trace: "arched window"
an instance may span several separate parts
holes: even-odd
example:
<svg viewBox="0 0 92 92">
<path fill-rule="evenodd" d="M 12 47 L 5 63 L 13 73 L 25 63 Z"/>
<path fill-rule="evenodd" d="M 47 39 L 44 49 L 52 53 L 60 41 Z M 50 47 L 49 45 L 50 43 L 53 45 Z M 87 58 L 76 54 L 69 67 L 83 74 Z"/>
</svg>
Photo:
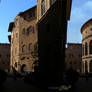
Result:
<svg viewBox="0 0 92 92">
<path fill-rule="evenodd" d="M 89 53 L 92 54 L 92 39 L 89 44 Z"/>
<path fill-rule="evenodd" d="M 32 43 L 30 43 L 29 46 L 29 51 L 32 52 Z"/>
<path fill-rule="evenodd" d="M 22 47 L 22 52 L 25 52 L 26 50 L 26 46 L 24 44 Z"/>
<path fill-rule="evenodd" d="M 84 56 L 84 45 L 82 45 L 82 56 Z"/>
<path fill-rule="evenodd" d="M 27 33 L 30 34 L 34 32 L 34 28 L 35 27 L 31 26 L 27 29 Z"/>
<path fill-rule="evenodd" d="M 41 5 L 41 14 L 42 16 L 45 12 L 45 0 L 42 0 Z"/>
<path fill-rule="evenodd" d="M 88 53 L 88 50 L 87 41 L 85 44 L 85 55 L 89 54 Z"/>
</svg>

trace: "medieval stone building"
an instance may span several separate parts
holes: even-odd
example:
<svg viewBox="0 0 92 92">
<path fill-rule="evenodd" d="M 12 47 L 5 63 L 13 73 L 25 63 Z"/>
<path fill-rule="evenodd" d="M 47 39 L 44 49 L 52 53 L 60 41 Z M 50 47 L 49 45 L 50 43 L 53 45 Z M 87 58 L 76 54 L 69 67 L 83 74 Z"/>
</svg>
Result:
<svg viewBox="0 0 92 92">
<path fill-rule="evenodd" d="M 76 43 L 69 43 L 68 42 L 67 47 L 65 51 L 65 63 L 66 69 L 67 71 L 70 67 L 71 68 L 77 71 L 77 72 L 81 72 L 81 68 L 82 54 L 82 44 Z"/>
<path fill-rule="evenodd" d="M 16 70 L 21 72 L 21 70 L 27 71 L 34 72 L 34 67 L 35 60 L 36 61 L 38 61 L 38 71 L 35 73 L 34 74 L 34 80 L 35 78 L 39 80 L 41 81 L 39 82 L 51 83 L 55 82 L 54 83 L 58 84 L 62 82 L 63 73 L 65 66 L 65 48 L 67 33 L 67 23 L 70 18 L 71 6 L 71 4 L 72 0 L 37 0 L 37 9 L 34 7 L 28 10 L 17 15 L 14 21 L 15 22 L 10 23 L 8 32 L 11 32 L 11 36 L 9 36 L 9 39 L 11 39 L 11 65 L 10 63 L 11 69 L 13 68 L 17 69 Z M 35 47 L 37 51 L 37 47 L 38 49 L 38 58 L 35 58 L 37 55 L 34 54 L 35 51 Z M 38 46 L 37 44 L 38 42 Z"/>
<path fill-rule="evenodd" d="M 10 64 L 10 44 L 4 43 L 0 43 L 0 69 L 6 71 L 4 72 L 9 72 Z"/>
<path fill-rule="evenodd" d="M 57 84 L 57 83 L 61 82 L 64 69 L 65 65 L 64 60 L 65 62 L 65 45 L 66 41 L 67 27 L 67 22 L 70 18 L 71 2 L 71 0 L 37 0 L 37 14 L 38 30 L 38 46 L 39 50 L 38 48 L 39 64 L 39 69 L 40 75 L 39 73 L 40 79 L 40 80 L 44 80 L 46 84 L 47 82 L 48 84 L 53 83 L 53 82 Z"/>
<path fill-rule="evenodd" d="M 9 27 L 8 32 L 11 32 L 11 36 L 9 36 L 11 43 L 11 64 L 10 62 L 11 71 L 13 70 L 11 69 L 16 69 L 16 71 L 20 72 L 24 71 L 28 71 L 33 72 L 34 70 L 34 62 L 37 61 L 38 56 L 36 52 L 37 52 L 38 41 L 37 34 L 37 24 L 36 26 L 37 20 L 37 10 L 36 6 L 35 6 L 31 8 L 26 11 L 19 13 L 14 20 L 14 22 L 10 23 Z"/>
<path fill-rule="evenodd" d="M 89 20 L 85 23 L 83 25 L 81 29 L 82 37 L 82 73 L 91 72 L 92 72 L 92 19 Z"/>
</svg>

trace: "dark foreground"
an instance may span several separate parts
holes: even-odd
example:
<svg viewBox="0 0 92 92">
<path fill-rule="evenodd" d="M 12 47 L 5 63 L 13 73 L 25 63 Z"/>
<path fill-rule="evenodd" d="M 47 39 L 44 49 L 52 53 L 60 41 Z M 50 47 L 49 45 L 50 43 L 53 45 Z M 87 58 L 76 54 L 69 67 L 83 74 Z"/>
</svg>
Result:
<svg viewBox="0 0 92 92">
<path fill-rule="evenodd" d="M 0 88 L 0 92 L 52 92 L 52 91 L 37 87 L 38 86 L 34 86 L 30 84 L 26 83 L 21 79 L 15 80 L 12 78 L 7 78 L 7 79 Z M 91 78 L 87 80 L 85 79 L 79 79 L 79 81 L 75 84 L 74 88 L 70 91 L 68 92 L 92 92 L 92 78 Z"/>
<path fill-rule="evenodd" d="M 24 81 L 20 79 L 16 80 L 15 80 L 12 78 L 7 78 L 7 80 L 5 81 L 0 89 L 0 92 L 50 92 L 44 89 L 42 89 L 38 87 L 33 86 L 30 84 L 24 83 Z"/>
</svg>

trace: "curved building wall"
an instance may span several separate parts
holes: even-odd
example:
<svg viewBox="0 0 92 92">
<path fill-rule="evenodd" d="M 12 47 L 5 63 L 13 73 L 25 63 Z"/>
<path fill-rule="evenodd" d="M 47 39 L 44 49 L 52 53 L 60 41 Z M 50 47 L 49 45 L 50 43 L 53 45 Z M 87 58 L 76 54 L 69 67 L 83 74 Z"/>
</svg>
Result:
<svg viewBox="0 0 92 92">
<path fill-rule="evenodd" d="M 92 72 L 92 20 L 90 20 L 90 22 L 88 22 L 82 26 L 81 34 L 82 33 L 82 73 L 86 73 L 86 72 Z M 86 27 L 83 29 L 83 27 Z M 86 25 L 84 26 L 84 25 Z"/>
</svg>

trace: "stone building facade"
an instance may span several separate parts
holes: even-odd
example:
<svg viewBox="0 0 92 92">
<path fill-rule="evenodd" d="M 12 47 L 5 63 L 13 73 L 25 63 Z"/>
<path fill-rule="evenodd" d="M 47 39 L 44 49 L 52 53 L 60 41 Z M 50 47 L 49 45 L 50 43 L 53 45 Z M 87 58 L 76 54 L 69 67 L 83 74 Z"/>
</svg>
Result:
<svg viewBox="0 0 92 92">
<path fill-rule="evenodd" d="M 10 67 L 11 65 L 11 72 L 12 70 L 12 69 L 16 69 L 16 71 L 20 72 L 24 71 L 28 71 L 33 72 L 34 70 L 34 62 L 37 61 L 38 57 L 37 52 L 36 54 L 37 50 L 38 43 L 37 32 L 37 10 L 36 6 L 35 6 L 31 8 L 26 11 L 19 13 L 14 20 L 14 22 L 10 23 L 8 31 L 11 32 L 11 37 L 9 37 L 11 40 L 11 62 Z"/>
<path fill-rule="evenodd" d="M 70 18 L 71 2 L 71 0 L 37 0 L 37 16 L 38 32 L 38 46 L 39 50 L 38 48 L 39 64 L 39 73 L 40 71 L 39 77 L 40 75 L 40 80 L 42 80 L 44 82 L 49 84 L 55 82 L 53 83 L 57 83 L 62 82 L 62 77 L 64 69 L 65 53 L 66 34 L 67 32 L 67 23 Z"/>
<path fill-rule="evenodd" d="M 0 69 L 4 70 L 5 72 L 9 72 L 10 66 L 10 44 L 4 43 L 0 43 Z"/>
<path fill-rule="evenodd" d="M 89 20 L 85 23 L 83 25 L 81 29 L 82 39 L 82 73 L 90 72 L 88 73 L 92 72 L 92 19 Z"/>
<path fill-rule="evenodd" d="M 66 70 L 69 70 L 67 69 L 72 68 L 78 72 L 81 72 L 81 68 L 82 56 L 82 44 L 76 43 L 69 43 L 68 42 L 67 47 L 65 51 L 65 62 Z"/>
</svg>

